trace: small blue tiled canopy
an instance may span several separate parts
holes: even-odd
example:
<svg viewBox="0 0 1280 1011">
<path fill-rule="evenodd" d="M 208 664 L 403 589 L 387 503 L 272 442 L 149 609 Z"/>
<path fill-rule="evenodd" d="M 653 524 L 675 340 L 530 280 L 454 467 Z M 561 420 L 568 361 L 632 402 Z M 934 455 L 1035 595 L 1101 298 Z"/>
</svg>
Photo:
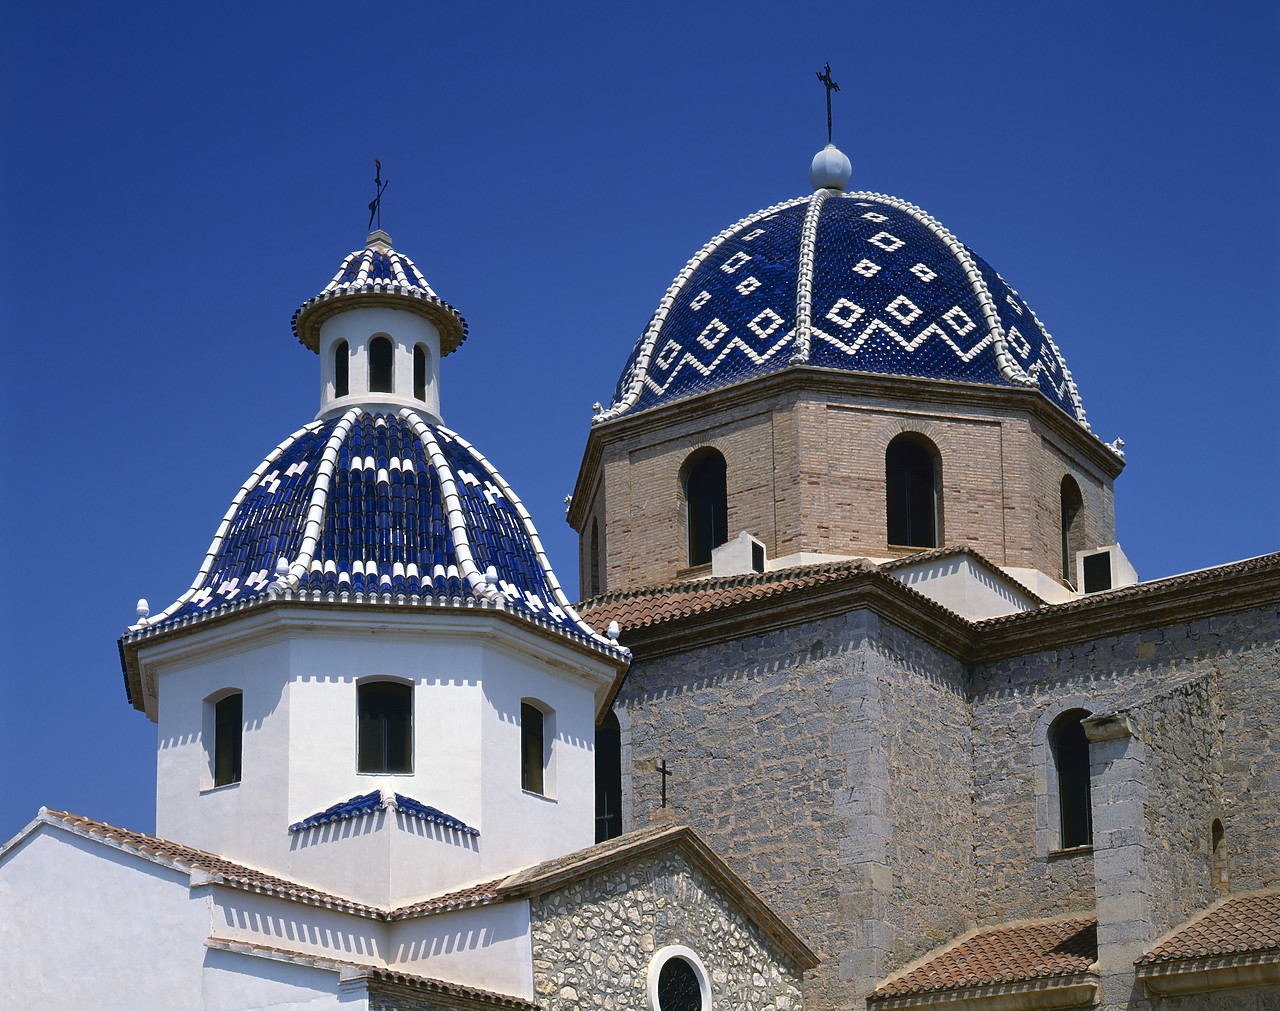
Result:
<svg viewBox="0 0 1280 1011">
<path fill-rule="evenodd" d="M 595 415 L 596 423 L 795 365 L 1036 389 L 1052 403 L 1088 430 L 1080 396 L 1058 348 L 1021 297 L 991 268 L 918 207 L 881 194 L 820 189 L 811 196 L 776 205 L 743 219 L 711 240 L 678 275 L 632 351 L 609 406 Z"/>
<path fill-rule="evenodd" d="M 385 414 L 354 407 L 343 415 L 310 423 L 280 444 L 253 473 L 230 505 L 191 588 L 167 609 L 135 626 L 149 631 L 205 617 L 224 608 L 284 594 L 295 600 L 477 604 L 502 608 L 616 655 L 625 651 L 587 626 L 572 608 L 554 576 L 527 511 L 490 463 L 459 435 L 407 409 Z"/>
<path fill-rule="evenodd" d="M 299 341 L 313 351 L 318 350 L 319 325 L 338 312 L 361 305 L 385 305 L 424 316 L 435 325 L 441 337 L 441 355 L 449 355 L 467 339 L 466 321 L 457 310 L 438 296 L 411 259 L 392 248 L 390 236 L 377 229 L 367 237 L 365 247 L 347 255 L 334 276 L 320 293 L 303 303 L 293 315 L 292 328 Z"/>
</svg>

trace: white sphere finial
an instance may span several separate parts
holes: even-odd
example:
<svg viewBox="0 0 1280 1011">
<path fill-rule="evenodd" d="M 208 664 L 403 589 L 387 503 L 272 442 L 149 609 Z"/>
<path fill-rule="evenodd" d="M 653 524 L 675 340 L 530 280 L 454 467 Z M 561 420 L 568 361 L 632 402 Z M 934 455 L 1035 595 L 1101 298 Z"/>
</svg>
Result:
<svg viewBox="0 0 1280 1011">
<path fill-rule="evenodd" d="M 829 142 L 825 147 L 814 156 L 808 173 L 813 190 L 828 189 L 843 191 L 851 176 L 851 164 L 846 155 Z"/>
<path fill-rule="evenodd" d="M 611 620 L 609 624 L 607 630 L 608 637 L 611 641 L 616 642 L 620 633 L 620 628 L 618 622 L 615 620 Z"/>
<path fill-rule="evenodd" d="M 275 574 L 278 580 L 284 581 L 288 579 L 290 571 L 290 566 L 288 561 L 284 556 L 279 556 L 275 566 Z"/>
<path fill-rule="evenodd" d="M 146 598 L 141 598 L 137 601 L 136 608 L 136 614 L 138 618 L 145 619 L 149 617 L 149 604 Z"/>
<path fill-rule="evenodd" d="M 495 586 L 499 583 L 499 577 L 495 565 L 490 565 L 485 569 L 485 578 L 488 585 Z"/>
</svg>

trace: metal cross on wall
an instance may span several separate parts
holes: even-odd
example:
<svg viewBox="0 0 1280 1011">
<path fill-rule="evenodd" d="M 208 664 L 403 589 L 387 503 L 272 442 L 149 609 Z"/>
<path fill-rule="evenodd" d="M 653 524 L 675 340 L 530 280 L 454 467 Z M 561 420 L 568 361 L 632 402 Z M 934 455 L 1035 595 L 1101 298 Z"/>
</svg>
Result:
<svg viewBox="0 0 1280 1011">
<path fill-rule="evenodd" d="M 838 85 L 831 77 L 829 61 L 824 65 L 824 71 L 816 74 L 817 78 L 823 83 L 826 89 L 826 95 L 828 130 L 828 143 L 832 143 L 832 120 L 831 97 L 832 92 L 840 90 Z"/>
<path fill-rule="evenodd" d="M 381 179 L 381 161 L 375 158 L 375 180 L 376 194 L 374 200 L 369 203 L 368 208 L 370 212 L 369 229 L 373 229 L 376 218 L 378 230 L 380 226 L 380 200 L 388 182 Z"/>
<path fill-rule="evenodd" d="M 661 776 L 661 808 L 667 807 L 667 779 L 671 774 L 667 766 L 665 757 L 657 770 Z"/>
</svg>

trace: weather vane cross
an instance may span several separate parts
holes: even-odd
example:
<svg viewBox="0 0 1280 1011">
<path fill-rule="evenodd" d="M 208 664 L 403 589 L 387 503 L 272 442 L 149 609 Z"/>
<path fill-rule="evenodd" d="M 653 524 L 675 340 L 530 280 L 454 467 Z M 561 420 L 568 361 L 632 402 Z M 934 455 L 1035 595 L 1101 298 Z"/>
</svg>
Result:
<svg viewBox="0 0 1280 1011">
<path fill-rule="evenodd" d="M 832 143 L 832 120 L 831 97 L 832 92 L 840 90 L 838 84 L 832 79 L 829 62 L 824 65 L 824 71 L 816 74 L 818 80 L 822 82 L 826 89 L 826 96 L 828 131 L 828 143 Z"/>
<path fill-rule="evenodd" d="M 381 161 L 375 158 L 375 180 L 376 194 L 374 200 L 369 203 L 368 208 L 370 212 L 369 229 L 373 229 L 375 220 L 380 231 L 380 203 L 381 197 L 387 185 L 387 181 L 381 180 Z"/>
</svg>

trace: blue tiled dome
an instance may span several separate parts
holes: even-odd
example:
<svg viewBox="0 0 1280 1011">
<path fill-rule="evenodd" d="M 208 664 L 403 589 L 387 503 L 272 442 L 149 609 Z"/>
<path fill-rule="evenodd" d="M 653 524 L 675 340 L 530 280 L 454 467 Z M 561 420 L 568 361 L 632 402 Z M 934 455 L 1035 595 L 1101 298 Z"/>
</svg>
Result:
<svg viewBox="0 0 1280 1011">
<path fill-rule="evenodd" d="M 152 630 L 193 621 L 224 609 L 283 595 L 295 600 L 497 607 L 613 653 L 625 652 L 581 621 L 557 583 L 527 511 L 507 484 L 482 455 L 457 434 L 407 409 L 385 414 L 354 408 L 341 416 L 313 422 L 291 435 L 265 458 L 236 495 L 189 590 L 165 610 L 134 627 Z"/>
<path fill-rule="evenodd" d="M 812 195 L 769 207 L 736 223 L 710 241 L 677 276 L 632 352 L 608 408 L 595 415 L 598 422 L 795 365 L 1017 387 L 1034 387 L 1081 426 L 1088 427 L 1079 394 L 1058 348 L 1024 301 L 994 270 L 918 207 L 881 194 L 820 189 Z"/>
<path fill-rule="evenodd" d="M 320 293 L 303 303 L 293 315 L 292 330 L 302 344 L 317 351 L 320 325 L 335 313 L 363 304 L 387 306 L 416 313 L 429 319 L 441 334 L 441 355 L 446 355 L 457 349 L 467 337 L 466 321 L 456 309 L 437 295 L 412 260 L 391 247 L 391 238 L 379 229 L 367 237 L 366 246 L 347 255 L 333 278 Z"/>
</svg>

